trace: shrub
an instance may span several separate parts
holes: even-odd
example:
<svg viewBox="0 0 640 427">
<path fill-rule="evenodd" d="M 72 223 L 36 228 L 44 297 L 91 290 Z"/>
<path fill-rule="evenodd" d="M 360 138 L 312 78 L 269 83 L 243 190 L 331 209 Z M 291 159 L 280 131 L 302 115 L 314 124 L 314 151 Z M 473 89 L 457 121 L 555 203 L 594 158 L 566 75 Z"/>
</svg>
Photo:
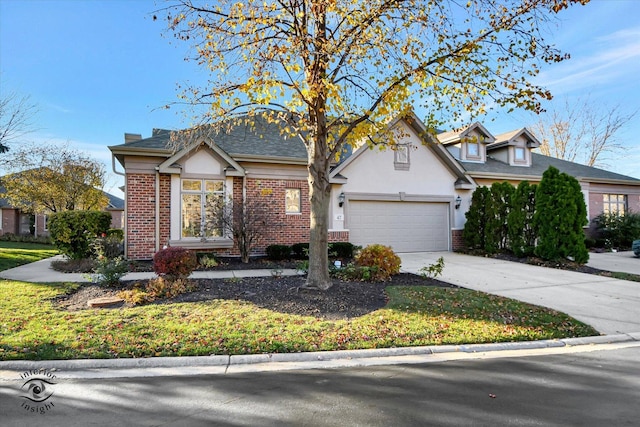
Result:
<svg viewBox="0 0 640 427">
<path fill-rule="evenodd" d="M 350 259 L 354 257 L 354 252 L 360 247 L 348 242 L 332 242 L 334 243 L 329 243 L 328 247 L 329 255 L 334 257 L 346 259 Z"/>
<path fill-rule="evenodd" d="M 92 272 L 95 267 L 96 262 L 92 259 L 88 258 L 82 259 L 75 259 L 55 260 L 51 262 L 51 266 L 53 270 L 65 273 L 88 273 Z"/>
<path fill-rule="evenodd" d="M 606 242 L 608 248 L 616 248 L 622 250 L 627 250 L 631 247 L 634 240 L 640 239 L 640 214 L 631 212 L 624 215 L 619 215 L 615 213 L 605 213 L 601 214 L 594 219 L 596 226 L 598 237 Z"/>
<path fill-rule="evenodd" d="M 188 292 L 194 289 L 194 285 L 185 278 L 180 278 L 173 280 L 168 280 L 162 277 L 160 277 L 149 280 L 145 286 L 145 290 L 148 295 L 148 301 L 154 301 L 158 299 L 173 298 L 183 293 Z"/>
<path fill-rule="evenodd" d="M 359 266 L 351 263 L 339 269 L 332 266 L 330 266 L 330 274 L 334 277 L 344 280 L 353 281 L 371 281 L 379 279 L 378 271 L 378 267 L 372 266 Z"/>
<path fill-rule="evenodd" d="M 100 255 L 95 262 L 93 270 L 94 275 L 91 277 L 92 281 L 96 282 L 104 286 L 112 286 L 117 285 L 122 277 L 128 273 L 128 262 L 121 257 L 109 258 Z"/>
<path fill-rule="evenodd" d="M 293 256 L 297 259 L 307 259 L 308 257 L 309 247 L 309 243 L 296 243 L 291 246 L 291 250 L 293 254 Z"/>
<path fill-rule="evenodd" d="M 192 291 L 195 287 L 191 282 L 186 279 L 167 280 L 166 278 L 160 277 L 149 280 L 143 288 L 139 283 L 132 289 L 118 292 L 118 296 L 127 302 L 133 305 L 138 305 L 153 302 L 160 299 L 173 298 L 181 294 Z"/>
<path fill-rule="evenodd" d="M 92 256 L 96 258 L 102 257 L 106 257 L 108 259 L 113 259 L 122 255 L 124 251 L 123 240 L 115 236 L 104 235 L 96 238 L 91 242 Z"/>
<path fill-rule="evenodd" d="M 587 223 L 587 211 L 580 185 L 577 180 L 553 167 L 549 167 L 544 173 L 541 181 L 536 190 L 536 199 L 534 219 L 534 225 L 538 231 L 538 243 L 534 253 L 545 260 L 562 261 L 568 258 L 580 264 L 586 263 L 588 259 L 588 252 L 586 248 L 583 228 Z"/>
<path fill-rule="evenodd" d="M 534 224 L 536 185 L 531 185 L 528 181 L 523 181 L 518 185 L 510 203 L 512 208 L 508 215 L 507 221 L 508 225 L 508 229 L 509 247 L 514 254 L 519 257 L 529 256 L 533 254 L 535 248 L 537 233 Z"/>
<path fill-rule="evenodd" d="M 496 182 L 490 188 L 490 197 L 488 201 L 487 214 L 488 212 L 485 234 L 485 251 L 488 253 L 494 253 L 498 251 L 505 251 L 508 247 L 508 223 L 507 219 L 511 209 L 511 202 L 515 189 L 512 184 L 505 182 L 500 183 Z"/>
<path fill-rule="evenodd" d="M 202 255 L 199 259 L 199 265 L 206 268 L 213 268 L 218 266 L 219 264 L 215 257 L 208 255 Z"/>
<path fill-rule="evenodd" d="M 18 235 L 11 233 L 7 233 L 0 235 L 0 241 L 18 242 L 25 243 L 53 244 L 49 236 L 38 236 L 36 237 L 30 234 L 22 234 Z"/>
<path fill-rule="evenodd" d="M 162 278 L 172 281 L 187 278 L 196 268 L 198 264 L 196 253 L 181 247 L 169 247 L 156 253 L 153 258 L 153 268 L 155 273 Z"/>
<path fill-rule="evenodd" d="M 266 253 L 268 258 L 275 261 L 289 259 L 291 255 L 291 247 L 287 245 L 270 245 L 266 247 Z"/>
<path fill-rule="evenodd" d="M 395 254 L 391 247 L 378 244 L 374 244 L 366 247 L 360 251 L 355 260 L 356 265 L 362 267 L 375 267 L 371 280 L 386 280 L 392 275 L 399 273 L 401 262 L 400 258 Z"/>
<path fill-rule="evenodd" d="M 420 269 L 419 268 L 419 273 L 423 278 L 428 279 L 434 279 L 440 275 L 441 275 L 444 268 L 444 257 L 439 257 L 436 263 L 431 264 Z"/>
<path fill-rule="evenodd" d="M 88 258 L 91 254 L 91 249 L 90 244 L 94 238 L 108 231 L 111 223 L 111 214 L 107 212 L 95 211 L 66 211 L 52 214 L 48 225 L 51 237 L 54 243 L 59 250 L 70 259 L 75 259 Z"/>
<path fill-rule="evenodd" d="M 463 238 L 466 248 L 473 250 L 478 249 L 485 250 L 486 245 L 487 223 L 488 219 L 492 214 L 490 206 L 491 204 L 491 193 L 488 187 L 482 186 L 477 188 L 473 193 L 470 208 L 465 214 L 466 222 L 463 231 Z"/>
<path fill-rule="evenodd" d="M 121 241 L 125 240 L 124 239 L 124 230 L 122 229 L 112 229 L 114 228 L 107 230 L 106 237 L 111 237 L 115 239 L 119 239 Z"/>
</svg>

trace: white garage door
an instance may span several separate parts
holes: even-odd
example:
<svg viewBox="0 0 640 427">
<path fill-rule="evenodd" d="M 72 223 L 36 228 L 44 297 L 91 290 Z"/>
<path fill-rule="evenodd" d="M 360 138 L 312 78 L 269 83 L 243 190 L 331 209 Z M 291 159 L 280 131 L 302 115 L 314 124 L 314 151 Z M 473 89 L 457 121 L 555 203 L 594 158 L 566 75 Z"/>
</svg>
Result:
<svg viewBox="0 0 640 427">
<path fill-rule="evenodd" d="M 449 250 L 449 203 L 395 202 L 367 201 L 350 201 L 348 209 L 348 228 L 350 232 L 350 241 L 355 244 L 365 246 L 369 244 L 378 243 L 391 246 L 397 252 L 444 251 Z"/>
</svg>

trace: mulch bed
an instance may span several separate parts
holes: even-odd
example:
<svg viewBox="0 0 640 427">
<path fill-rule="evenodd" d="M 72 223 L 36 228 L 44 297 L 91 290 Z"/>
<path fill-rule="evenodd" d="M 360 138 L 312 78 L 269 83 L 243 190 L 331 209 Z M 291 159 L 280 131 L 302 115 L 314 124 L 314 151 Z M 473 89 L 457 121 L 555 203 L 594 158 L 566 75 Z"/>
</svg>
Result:
<svg viewBox="0 0 640 427">
<path fill-rule="evenodd" d="M 223 279 L 196 279 L 192 280 L 198 287 L 192 292 L 183 294 L 175 298 L 156 302 L 160 304 L 167 303 L 206 301 L 216 299 L 239 300 L 251 302 L 260 307 L 283 313 L 301 315 L 334 320 L 358 317 L 384 307 L 387 302 L 385 287 L 406 285 L 421 286 L 457 287 L 434 279 L 425 279 L 414 274 L 401 273 L 384 282 L 347 282 L 334 280 L 334 286 L 327 291 L 320 291 L 300 289 L 306 280 L 304 276 L 297 276 L 277 278 L 269 277 L 239 279 L 235 280 Z M 87 302 L 91 299 L 107 296 L 116 295 L 119 290 L 129 288 L 138 282 L 123 282 L 118 289 L 107 289 L 91 284 L 84 284 L 74 293 L 59 297 L 54 301 L 59 308 L 71 311 L 89 309 Z M 125 303 L 115 307 L 127 307 Z"/>
</svg>

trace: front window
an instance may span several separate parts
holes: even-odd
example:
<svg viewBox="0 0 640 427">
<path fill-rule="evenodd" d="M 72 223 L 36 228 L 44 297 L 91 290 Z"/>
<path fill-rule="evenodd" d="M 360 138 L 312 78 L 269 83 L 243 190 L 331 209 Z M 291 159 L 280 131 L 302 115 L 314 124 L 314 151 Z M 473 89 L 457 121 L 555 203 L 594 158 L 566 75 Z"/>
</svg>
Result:
<svg viewBox="0 0 640 427">
<path fill-rule="evenodd" d="M 224 181 L 214 180 L 183 179 L 181 185 L 181 200 L 182 204 L 181 219 L 182 238 L 199 238 L 222 237 L 223 233 L 221 217 L 224 200 Z"/>
<path fill-rule="evenodd" d="M 525 149 L 522 147 L 515 147 L 515 161 L 522 162 L 523 162 L 526 160 L 525 155 Z"/>
<path fill-rule="evenodd" d="M 288 214 L 294 214 L 301 213 L 301 189 L 285 189 L 285 212 Z"/>
<path fill-rule="evenodd" d="M 625 215 L 627 212 L 627 196 L 618 194 L 603 194 L 603 209 L 604 213 L 610 214 Z"/>
</svg>

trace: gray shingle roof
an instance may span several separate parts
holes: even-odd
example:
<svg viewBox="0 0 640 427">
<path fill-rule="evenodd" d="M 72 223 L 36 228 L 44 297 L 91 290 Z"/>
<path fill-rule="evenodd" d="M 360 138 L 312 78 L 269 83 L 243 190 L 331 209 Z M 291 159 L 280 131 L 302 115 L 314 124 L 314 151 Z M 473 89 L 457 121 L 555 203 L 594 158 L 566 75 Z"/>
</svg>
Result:
<svg viewBox="0 0 640 427">
<path fill-rule="evenodd" d="M 306 149 L 301 139 L 282 135 L 280 131 L 280 125 L 275 123 L 269 123 L 259 118 L 255 120 L 255 126 L 239 125 L 234 127 L 228 132 L 221 131 L 217 132 L 212 131 L 207 134 L 217 146 L 233 157 L 240 156 L 257 156 L 291 158 L 307 159 Z M 156 129 L 151 137 L 126 144 L 117 145 L 109 148 L 114 149 L 121 148 L 147 150 L 170 150 L 169 144 L 171 135 L 170 131 L 164 131 Z"/>
<path fill-rule="evenodd" d="M 106 192 L 102 192 L 108 197 L 109 202 L 108 203 L 107 209 L 119 210 L 123 210 L 124 208 L 124 200 L 116 196 Z"/>
<path fill-rule="evenodd" d="M 601 169 L 567 161 L 535 153 L 532 153 L 532 163 L 531 167 L 511 166 L 488 156 L 486 163 L 459 162 L 472 176 L 474 172 L 481 173 L 487 173 L 499 175 L 510 175 L 529 176 L 533 179 L 542 177 L 543 173 L 551 166 L 576 178 L 585 178 L 591 180 L 617 180 L 628 181 L 633 184 L 640 185 L 640 179 L 635 178 L 619 174 Z"/>
</svg>

